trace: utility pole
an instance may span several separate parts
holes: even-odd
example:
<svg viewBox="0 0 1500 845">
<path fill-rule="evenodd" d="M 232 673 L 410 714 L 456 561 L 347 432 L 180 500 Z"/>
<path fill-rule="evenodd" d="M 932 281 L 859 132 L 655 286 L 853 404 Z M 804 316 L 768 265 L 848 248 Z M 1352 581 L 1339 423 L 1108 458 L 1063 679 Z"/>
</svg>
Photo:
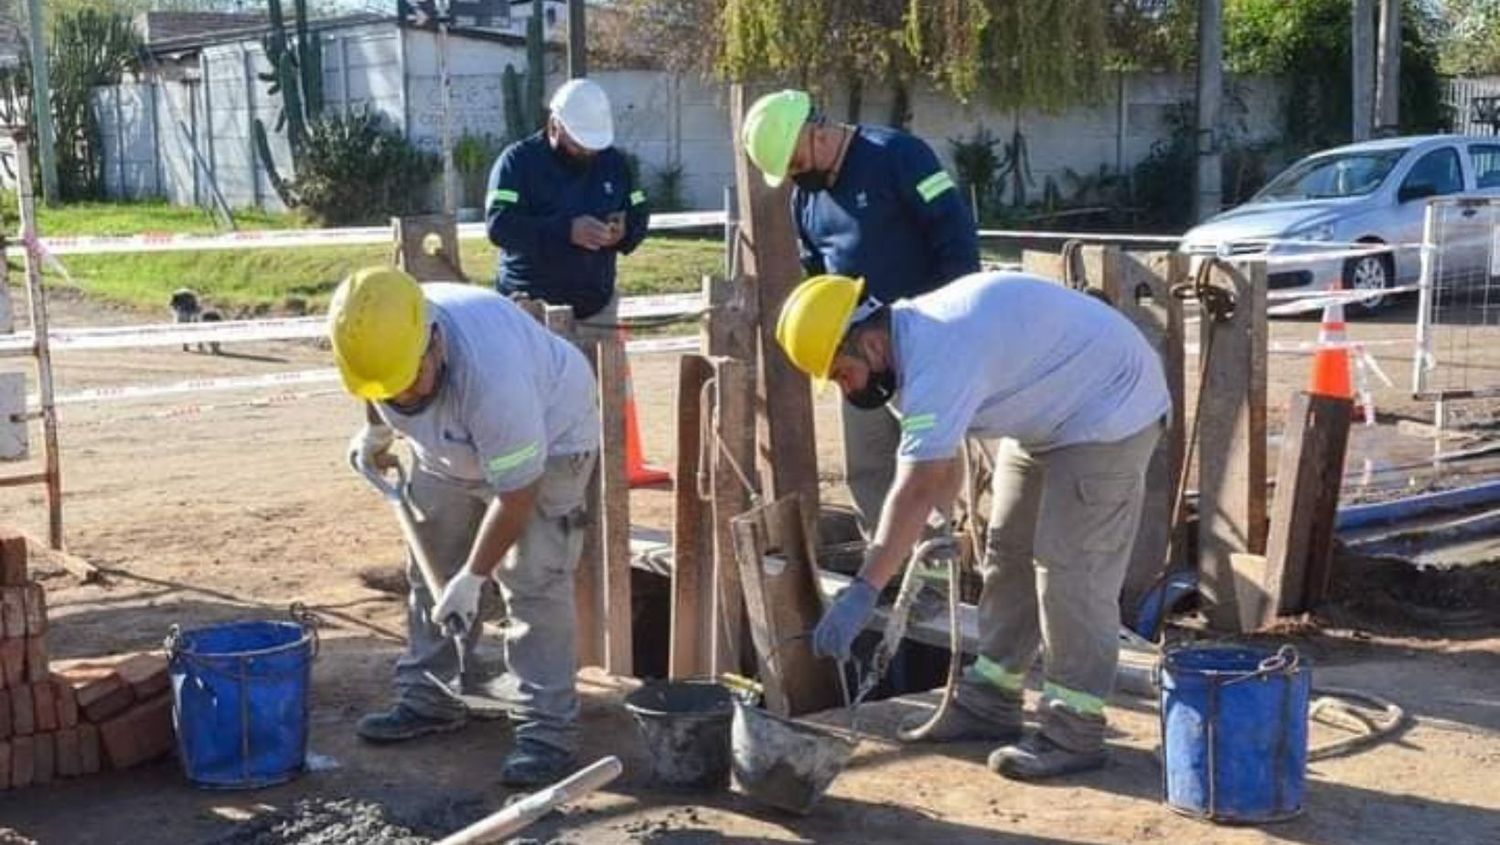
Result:
<svg viewBox="0 0 1500 845">
<path fill-rule="evenodd" d="M 1222 188 L 1220 127 L 1223 75 L 1222 0 L 1201 0 L 1199 5 L 1195 145 L 1197 164 L 1193 210 L 1195 219 L 1201 221 L 1218 212 L 1222 202 Z"/>
<path fill-rule="evenodd" d="M 1373 103 L 1375 80 L 1375 0 L 1352 0 L 1351 54 L 1352 106 L 1352 127 L 1351 137 L 1354 142 L 1369 139 L 1374 124 Z"/>
<path fill-rule="evenodd" d="M 1379 53 L 1376 80 L 1376 126 L 1380 133 L 1393 134 L 1399 129 L 1399 89 L 1402 36 L 1401 31 L 1401 0 L 1380 0 L 1379 37 Z"/>
<path fill-rule="evenodd" d="M 584 0 L 568 0 L 567 24 L 568 30 L 567 55 L 567 71 L 570 79 L 587 77 L 587 49 L 585 4 Z"/>
<path fill-rule="evenodd" d="M 42 179 L 44 201 L 49 207 L 59 202 L 50 96 L 50 76 L 44 34 L 41 0 L 28 0 L 28 12 L 33 88 L 33 99 L 36 134 L 36 142 Z"/>
<path fill-rule="evenodd" d="M 441 112 L 441 147 L 443 202 L 444 214 L 455 215 L 458 202 L 457 198 L 451 120 L 451 80 L 449 68 L 449 27 L 452 20 L 450 0 L 438 0 L 437 7 L 438 47 L 437 51 Z"/>
</svg>

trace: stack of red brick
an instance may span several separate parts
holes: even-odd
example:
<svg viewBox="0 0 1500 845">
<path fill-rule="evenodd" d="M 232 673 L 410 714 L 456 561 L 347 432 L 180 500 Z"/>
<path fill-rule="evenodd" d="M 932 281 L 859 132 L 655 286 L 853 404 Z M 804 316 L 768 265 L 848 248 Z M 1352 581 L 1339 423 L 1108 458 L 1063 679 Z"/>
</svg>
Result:
<svg viewBox="0 0 1500 845">
<path fill-rule="evenodd" d="M 136 653 L 96 659 L 50 662 L 46 646 L 47 615 L 45 589 L 29 579 L 26 537 L 0 527 L 0 791 L 95 773 L 108 768 L 124 769 L 161 757 L 173 748 L 172 703 L 166 659 L 159 653 Z"/>
</svg>

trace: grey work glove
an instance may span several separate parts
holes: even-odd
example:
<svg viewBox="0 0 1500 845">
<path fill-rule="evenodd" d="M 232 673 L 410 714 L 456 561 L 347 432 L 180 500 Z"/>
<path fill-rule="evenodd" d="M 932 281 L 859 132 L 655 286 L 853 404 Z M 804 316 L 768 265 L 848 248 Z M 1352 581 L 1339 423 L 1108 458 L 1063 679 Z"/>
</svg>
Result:
<svg viewBox="0 0 1500 845">
<path fill-rule="evenodd" d="M 389 452 L 395 441 L 395 435 L 392 428 L 384 424 L 366 423 L 350 440 L 347 451 L 349 459 L 357 465 L 383 470 L 389 462 Z"/>
<path fill-rule="evenodd" d="M 864 628 L 874 609 L 879 593 L 869 582 L 857 577 L 839 593 L 814 630 L 813 635 L 813 651 L 816 656 L 848 660 L 853 641 Z"/>
</svg>

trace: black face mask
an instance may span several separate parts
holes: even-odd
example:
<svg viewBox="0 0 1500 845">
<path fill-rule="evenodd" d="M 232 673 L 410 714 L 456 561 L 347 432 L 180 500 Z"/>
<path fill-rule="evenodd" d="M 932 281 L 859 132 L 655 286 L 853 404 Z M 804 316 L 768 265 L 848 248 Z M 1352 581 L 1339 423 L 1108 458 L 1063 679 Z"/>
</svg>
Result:
<svg viewBox="0 0 1500 845">
<path fill-rule="evenodd" d="M 793 176 L 792 179 L 800 191 L 809 192 L 817 192 L 826 190 L 829 186 L 829 172 L 820 170 L 808 170 Z"/>
<path fill-rule="evenodd" d="M 854 407 L 864 410 L 875 410 L 888 404 L 894 396 L 897 386 L 896 372 L 890 368 L 879 372 L 870 371 L 865 386 L 859 390 L 846 394 L 845 399 Z"/>
<path fill-rule="evenodd" d="M 433 388 L 426 396 L 416 402 L 409 405 L 399 405 L 389 402 L 384 402 L 385 406 L 399 414 L 409 417 L 417 415 L 424 411 L 437 399 L 445 385 L 448 373 L 446 362 L 440 364 L 434 381 Z"/>
</svg>

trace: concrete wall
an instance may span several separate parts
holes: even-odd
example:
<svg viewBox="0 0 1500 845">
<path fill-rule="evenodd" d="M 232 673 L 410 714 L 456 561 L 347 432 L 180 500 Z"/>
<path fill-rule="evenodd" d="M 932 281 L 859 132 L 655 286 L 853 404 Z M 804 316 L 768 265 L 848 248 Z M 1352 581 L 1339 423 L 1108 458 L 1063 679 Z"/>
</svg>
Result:
<svg viewBox="0 0 1500 845">
<path fill-rule="evenodd" d="M 114 197 L 164 196 L 177 203 L 207 203 L 209 171 L 231 207 L 281 208 L 251 143 L 251 119 L 257 116 L 273 127 L 279 102 L 255 75 L 268 69 L 258 40 L 205 49 L 202 62 L 203 82 L 130 85 L 97 91 L 95 104 L 104 127 L 109 194 Z M 724 187 L 734 182 L 727 85 L 656 71 L 619 71 L 596 73 L 615 107 L 617 145 L 637 156 L 648 191 L 655 187 L 663 170 L 681 165 L 684 205 L 697 209 L 722 207 Z M 1037 197 L 1049 176 L 1068 194 L 1067 171 L 1091 175 L 1101 168 L 1129 169 L 1169 136 L 1168 114 L 1193 94 L 1191 77 L 1157 74 L 1114 77 L 1097 103 L 1054 114 L 1023 112 L 1018 122 L 1026 140 Z M 343 112 L 366 106 L 383 114 L 420 147 L 437 152 L 443 135 L 437 35 L 386 23 L 325 31 L 324 76 L 326 111 Z M 508 63 L 524 69 L 525 49 L 518 43 L 450 37 L 451 137 L 456 141 L 465 131 L 503 138 L 506 132 L 501 76 Z M 950 140 L 969 137 L 981 125 L 998 138 L 1009 139 L 1017 117 L 986 106 L 961 104 L 932 90 L 919 87 L 912 98 L 912 131 L 928 140 L 946 163 L 951 163 Z M 1230 113 L 1238 136 L 1252 141 L 1273 138 L 1282 126 L 1281 86 L 1273 79 L 1251 78 L 1231 82 Z M 881 123 L 890 112 L 889 92 L 871 91 L 864 96 L 863 119 Z M 280 173 L 290 177 L 290 157 L 283 134 L 272 132 L 272 146 Z M 547 95 L 562 81 L 562 53 L 548 50 Z M 829 114 L 844 119 L 845 99 L 835 94 L 825 105 Z M 207 168 L 194 166 L 188 140 L 195 140 Z"/>
</svg>

